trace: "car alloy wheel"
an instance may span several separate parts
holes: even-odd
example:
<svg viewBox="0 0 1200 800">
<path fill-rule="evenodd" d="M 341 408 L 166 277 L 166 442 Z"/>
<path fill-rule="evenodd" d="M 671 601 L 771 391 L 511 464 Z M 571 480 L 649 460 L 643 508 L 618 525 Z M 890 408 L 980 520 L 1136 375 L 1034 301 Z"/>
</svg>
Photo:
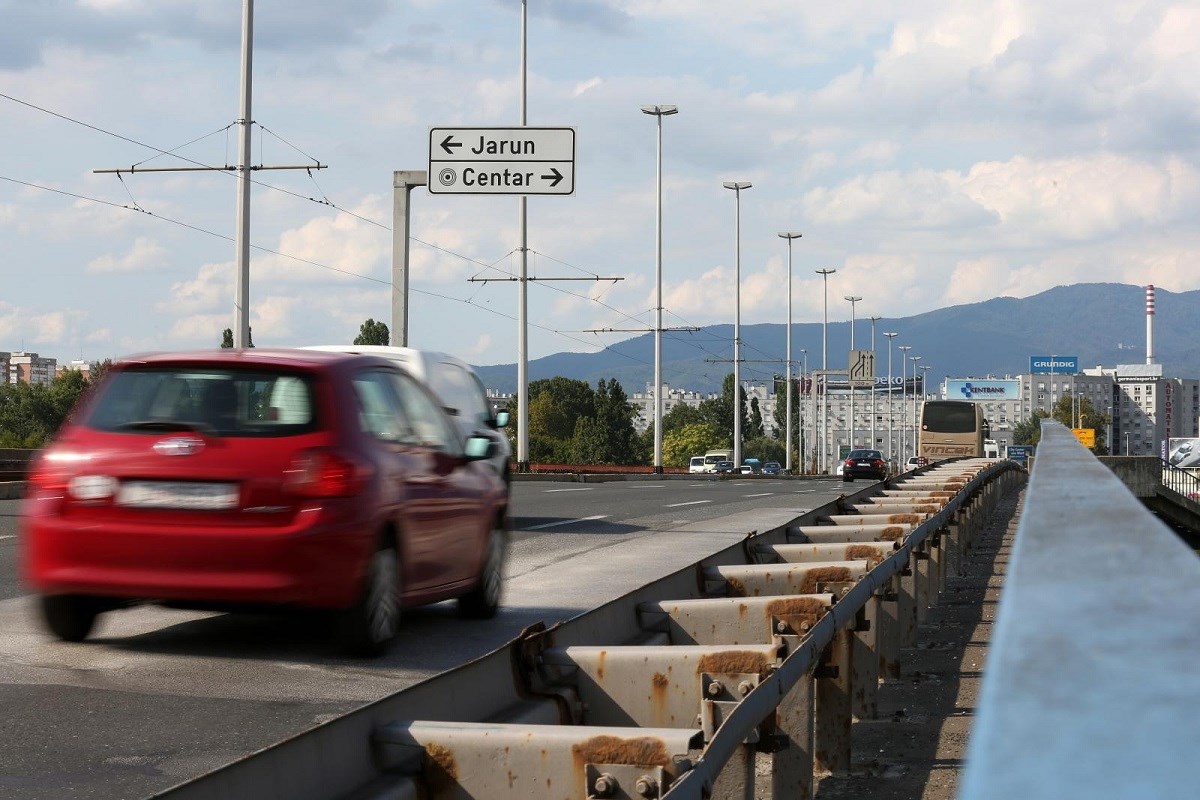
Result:
<svg viewBox="0 0 1200 800">
<path fill-rule="evenodd" d="M 459 599 L 459 610 L 464 616 L 480 619 L 493 618 L 499 609 L 502 590 L 502 578 L 505 544 L 505 529 L 497 525 L 489 531 L 483 567 L 478 582 L 470 592 Z"/>
<path fill-rule="evenodd" d="M 400 616 L 400 586 L 398 557 L 394 545 L 388 543 L 379 547 L 371 557 L 362 594 L 359 601 L 347 611 L 346 631 L 348 648 L 354 655 L 373 656 L 382 654 L 398 631 Z"/>
</svg>

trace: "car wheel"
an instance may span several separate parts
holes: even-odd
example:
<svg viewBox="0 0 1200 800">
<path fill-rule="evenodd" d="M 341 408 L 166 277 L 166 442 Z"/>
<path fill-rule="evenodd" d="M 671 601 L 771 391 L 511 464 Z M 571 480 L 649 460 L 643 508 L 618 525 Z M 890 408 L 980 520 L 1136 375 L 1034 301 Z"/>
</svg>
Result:
<svg viewBox="0 0 1200 800">
<path fill-rule="evenodd" d="M 486 619 L 494 617 L 500 606 L 502 590 L 502 576 L 505 548 L 506 530 L 501 526 L 494 526 L 488 535 L 483 566 L 478 583 L 466 594 L 458 599 L 458 609 L 462 616 L 478 619 Z"/>
<path fill-rule="evenodd" d="M 353 655 L 371 657 L 381 655 L 398 631 L 400 619 L 400 601 L 401 589 L 399 560 L 395 544 L 389 541 L 381 544 L 370 559 L 360 599 L 344 613 L 343 632 L 347 649 Z"/>
<path fill-rule="evenodd" d="M 853 476 L 844 473 L 843 478 L 843 482 L 852 482 L 853 480 Z"/>
<path fill-rule="evenodd" d="M 48 595 L 40 597 L 42 616 L 47 626 L 54 635 L 63 641 L 76 642 L 84 640 L 92 630 L 100 610 L 99 604 L 92 598 L 76 595 Z"/>
</svg>

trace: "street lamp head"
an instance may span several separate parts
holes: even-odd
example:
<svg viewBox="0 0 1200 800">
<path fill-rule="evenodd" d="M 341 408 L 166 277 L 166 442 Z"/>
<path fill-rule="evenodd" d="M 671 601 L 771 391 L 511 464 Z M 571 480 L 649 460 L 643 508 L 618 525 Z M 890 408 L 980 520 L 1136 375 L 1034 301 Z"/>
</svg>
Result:
<svg viewBox="0 0 1200 800">
<path fill-rule="evenodd" d="M 644 105 L 639 107 L 643 113 L 659 116 L 670 115 L 678 113 L 678 108 L 674 105 Z"/>
<path fill-rule="evenodd" d="M 827 268 L 823 269 L 819 269 L 815 270 L 816 273 L 825 276 L 835 273 L 838 270 L 831 268 Z"/>
<path fill-rule="evenodd" d="M 790 245 L 790 240 L 800 238 L 802 237 L 802 234 L 798 232 L 779 232 L 777 235 L 781 238 L 789 240 Z"/>
<path fill-rule="evenodd" d="M 896 332 L 885 332 L 883 335 L 891 340 L 899 334 Z"/>
<path fill-rule="evenodd" d="M 738 191 L 752 187 L 752 183 L 748 182 L 724 182 L 723 184 L 724 188 Z"/>
<path fill-rule="evenodd" d="M 907 353 L 907 351 L 912 349 L 912 346 L 905 345 L 901 345 L 896 349 L 899 349 L 905 353 Z"/>
<path fill-rule="evenodd" d="M 851 302 L 852 304 L 862 300 L 863 298 L 860 296 L 845 295 L 844 299 Z"/>
</svg>

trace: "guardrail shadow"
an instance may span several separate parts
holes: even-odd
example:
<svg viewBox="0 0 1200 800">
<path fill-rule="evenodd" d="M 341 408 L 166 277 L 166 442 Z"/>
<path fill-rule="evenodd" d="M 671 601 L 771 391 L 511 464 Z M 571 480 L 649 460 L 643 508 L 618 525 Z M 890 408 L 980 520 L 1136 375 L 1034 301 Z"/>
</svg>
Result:
<svg viewBox="0 0 1200 800">
<path fill-rule="evenodd" d="M 566 533 L 606 535 L 620 535 L 645 531 L 645 527 L 596 519 L 582 519 L 570 517 L 548 516 L 513 516 L 513 533 L 525 538 L 541 534 Z"/>
<path fill-rule="evenodd" d="M 1005 496 L 972 545 L 964 576 L 948 577 L 938 603 L 919 626 L 915 646 L 901 650 L 901 677 L 883 681 L 878 694 L 878 719 L 856 721 L 852 728 L 854 760 L 850 775 L 819 777 L 814 795 L 815 800 L 841 800 L 885 796 L 894 800 L 953 799 L 981 686 L 987 645 L 999 602 L 1000 582 L 1007 566 L 1011 543 L 1004 540 L 1011 520 L 1016 518 L 1020 492 L 1014 491 Z"/>
</svg>

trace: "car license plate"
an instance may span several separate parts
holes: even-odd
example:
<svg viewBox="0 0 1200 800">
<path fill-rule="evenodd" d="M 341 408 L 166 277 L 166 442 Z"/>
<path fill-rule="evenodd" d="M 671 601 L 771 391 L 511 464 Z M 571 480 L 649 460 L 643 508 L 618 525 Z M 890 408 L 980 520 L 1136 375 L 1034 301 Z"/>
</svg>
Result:
<svg viewBox="0 0 1200 800">
<path fill-rule="evenodd" d="M 224 510 L 237 507 L 239 498 L 237 484 L 230 483 L 153 481 L 127 481 L 122 484 L 116 499 L 117 504 L 125 507 L 186 509 L 197 510 Z"/>
</svg>

